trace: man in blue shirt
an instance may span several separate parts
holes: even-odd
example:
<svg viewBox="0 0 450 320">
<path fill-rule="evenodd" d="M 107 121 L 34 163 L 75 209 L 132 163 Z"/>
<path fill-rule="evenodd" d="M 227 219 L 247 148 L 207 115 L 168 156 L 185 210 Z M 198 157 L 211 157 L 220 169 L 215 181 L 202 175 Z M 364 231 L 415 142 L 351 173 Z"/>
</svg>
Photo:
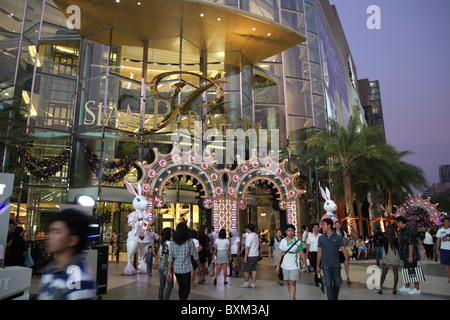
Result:
<svg viewBox="0 0 450 320">
<path fill-rule="evenodd" d="M 82 213 L 73 209 L 67 209 L 54 216 L 50 225 L 50 231 L 46 240 L 46 245 L 47 251 L 53 253 L 55 257 L 54 261 L 48 266 L 41 280 L 39 300 L 91 300 L 96 298 L 96 283 L 91 270 L 81 259 L 81 254 L 87 243 L 88 225 L 88 218 Z"/>
<path fill-rule="evenodd" d="M 322 267 L 324 276 L 327 295 L 328 300 L 338 300 L 341 278 L 340 274 L 341 270 L 341 263 L 339 257 L 339 249 L 343 252 L 345 259 L 344 265 L 348 268 L 348 257 L 344 241 L 342 237 L 333 231 L 333 221 L 328 218 L 322 221 L 322 227 L 324 234 L 319 238 L 318 243 L 317 268 L 317 272 L 320 273 L 320 266 Z"/>
</svg>

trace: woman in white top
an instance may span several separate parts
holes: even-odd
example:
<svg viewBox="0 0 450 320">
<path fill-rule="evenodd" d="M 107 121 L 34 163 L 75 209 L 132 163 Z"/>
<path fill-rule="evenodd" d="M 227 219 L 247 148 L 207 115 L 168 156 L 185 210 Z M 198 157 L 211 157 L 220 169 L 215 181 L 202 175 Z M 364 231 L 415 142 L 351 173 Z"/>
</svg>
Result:
<svg viewBox="0 0 450 320">
<path fill-rule="evenodd" d="M 227 263 L 229 263 L 231 255 L 230 250 L 230 241 L 226 237 L 226 229 L 220 229 L 218 238 L 216 239 L 215 244 L 214 254 L 217 260 L 217 271 L 216 271 L 213 283 L 215 286 L 217 283 L 217 278 L 219 274 L 221 269 L 223 269 L 224 277 L 224 284 L 227 284 Z"/>
<path fill-rule="evenodd" d="M 427 227 L 427 230 L 425 234 L 425 238 L 423 242 L 423 245 L 425 249 L 428 260 L 433 260 L 433 255 L 434 247 L 433 238 L 430 233 L 431 229 L 430 227 Z"/>
</svg>

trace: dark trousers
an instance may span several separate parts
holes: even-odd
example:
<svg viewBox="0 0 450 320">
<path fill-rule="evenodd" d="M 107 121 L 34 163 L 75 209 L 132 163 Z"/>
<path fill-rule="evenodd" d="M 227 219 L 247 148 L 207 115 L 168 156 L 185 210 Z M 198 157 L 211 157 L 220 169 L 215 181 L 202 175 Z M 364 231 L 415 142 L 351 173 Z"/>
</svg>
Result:
<svg viewBox="0 0 450 320">
<path fill-rule="evenodd" d="M 434 245 L 432 244 L 424 244 L 425 252 L 426 250 L 426 255 L 428 259 L 433 259 L 433 257 Z"/>
<path fill-rule="evenodd" d="M 324 276 L 325 283 L 327 296 L 328 300 L 338 300 L 338 297 L 340 288 L 341 276 L 340 277 L 341 270 L 340 268 L 327 267 L 323 268 L 322 268 Z"/>
<path fill-rule="evenodd" d="M 179 287 L 179 299 L 182 300 L 187 300 L 188 297 L 190 292 L 191 273 L 187 273 L 181 274 L 175 273 Z"/>
<path fill-rule="evenodd" d="M 314 275 L 314 280 L 315 284 L 318 284 L 318 276 L 316 271 L 317 265 L 317 256 L 318 252 L 311 252 L 310 250 L 309 255 L 310 263 L 310 267 L 314 269 L 315 277 Z"/>
<path fill-rule="evenodd" d="M 159 300 L 169 300 L 173 286 L 174 286 L 174 280 L 170 281 L 167 280 L 167 270 L 163 271 L 160 269 L 158 270 L 160 278 L 159 296 Z M 165 290 L 166 282 L 167 283 L 167 287 Z"/>
</svg>

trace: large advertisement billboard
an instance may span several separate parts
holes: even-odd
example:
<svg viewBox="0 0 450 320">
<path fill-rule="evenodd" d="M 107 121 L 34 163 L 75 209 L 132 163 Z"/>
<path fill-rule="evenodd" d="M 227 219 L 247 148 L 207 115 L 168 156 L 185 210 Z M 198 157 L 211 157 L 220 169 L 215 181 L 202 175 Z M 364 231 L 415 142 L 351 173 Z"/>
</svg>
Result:
<svg viewBox="0 0 450 320">
<path fill-rule="evenodd" d="M 347 84 L 347 75 L 340 61 L 336 50 L 333 44 L 320 14 L 318 14 L 318 25 L 320 44 L 322 55 L 322 63 L 323 77 L 325 89 L 325 96 L 326 100 L 328 117 L 338 121 L 341 125 L 345 125 L 350 117 Z"/>
</svg>

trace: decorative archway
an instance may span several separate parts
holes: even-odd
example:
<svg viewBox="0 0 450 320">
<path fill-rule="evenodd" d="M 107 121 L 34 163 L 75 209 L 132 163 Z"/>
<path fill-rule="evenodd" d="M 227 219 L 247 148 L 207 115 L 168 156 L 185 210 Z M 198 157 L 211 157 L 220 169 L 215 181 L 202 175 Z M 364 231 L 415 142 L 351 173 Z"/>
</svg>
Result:
<svg viewBox="0 0 450 320">
<path fill-rule="evenodd" d="M 410 195 L 408 200 L 400 206 L 394 206 L 397 210 L 395 214 L 396 217 L 401 216 L 408 218 L 421 220 L 425 220 L 436 223 L 439 227 L 441 220 L 443 216 L 443 213 L 437 209 L 438 203 L 435 204 L 431 203 L 430 198 L 423 199 L 420 194 L 416 198 Z"/>
<path fill-rule="evenodd" d="M 161 208 L 164 204 L 164 187 L 169 180 L 175 176 L 190 176 L 195 178 L 202 186 L 205 193 L 202 197 L 204 207 L 212 210 L 213 225 L 217 231 L 224 227 L 228 232 L 237 228 L 238 211 L 247 208 L 246 190 L 255 180 L 262 179 L 270 181 L 277 189 L 278 200 L 280 209 L 287 211 L 287 222 L 298 226 L 299 222 L 297 208 L 297 198 L 307 190 L 298 190 L 293 182 L 295 178 L 299 176 L 301 172 L 290 173 L 287 168 L 287 160 L 277 162 L 272 153 L 265 157 L 259 158 L 253 149 L 250 159 L 246 161 L 240 161 L 238 156 L 238 166 L 233 170 L 226 168 L 220 169 L 216 166 L 213 155 L 202 156 L 195 146 L 187 152 L 179 149 L 177 143 L 174 143 L 174 150 L 169 154 L 161 154 L 155 147 L 155 160 L 150 164 L 146 165 L 138 163 L 143 172 L 142 178 L 134 184 L 141 184 L 143 192 L 149 200 L 150 205 L 146 212 L 153 218 L 153 212 L 155 208 Z"/>
</svg>

